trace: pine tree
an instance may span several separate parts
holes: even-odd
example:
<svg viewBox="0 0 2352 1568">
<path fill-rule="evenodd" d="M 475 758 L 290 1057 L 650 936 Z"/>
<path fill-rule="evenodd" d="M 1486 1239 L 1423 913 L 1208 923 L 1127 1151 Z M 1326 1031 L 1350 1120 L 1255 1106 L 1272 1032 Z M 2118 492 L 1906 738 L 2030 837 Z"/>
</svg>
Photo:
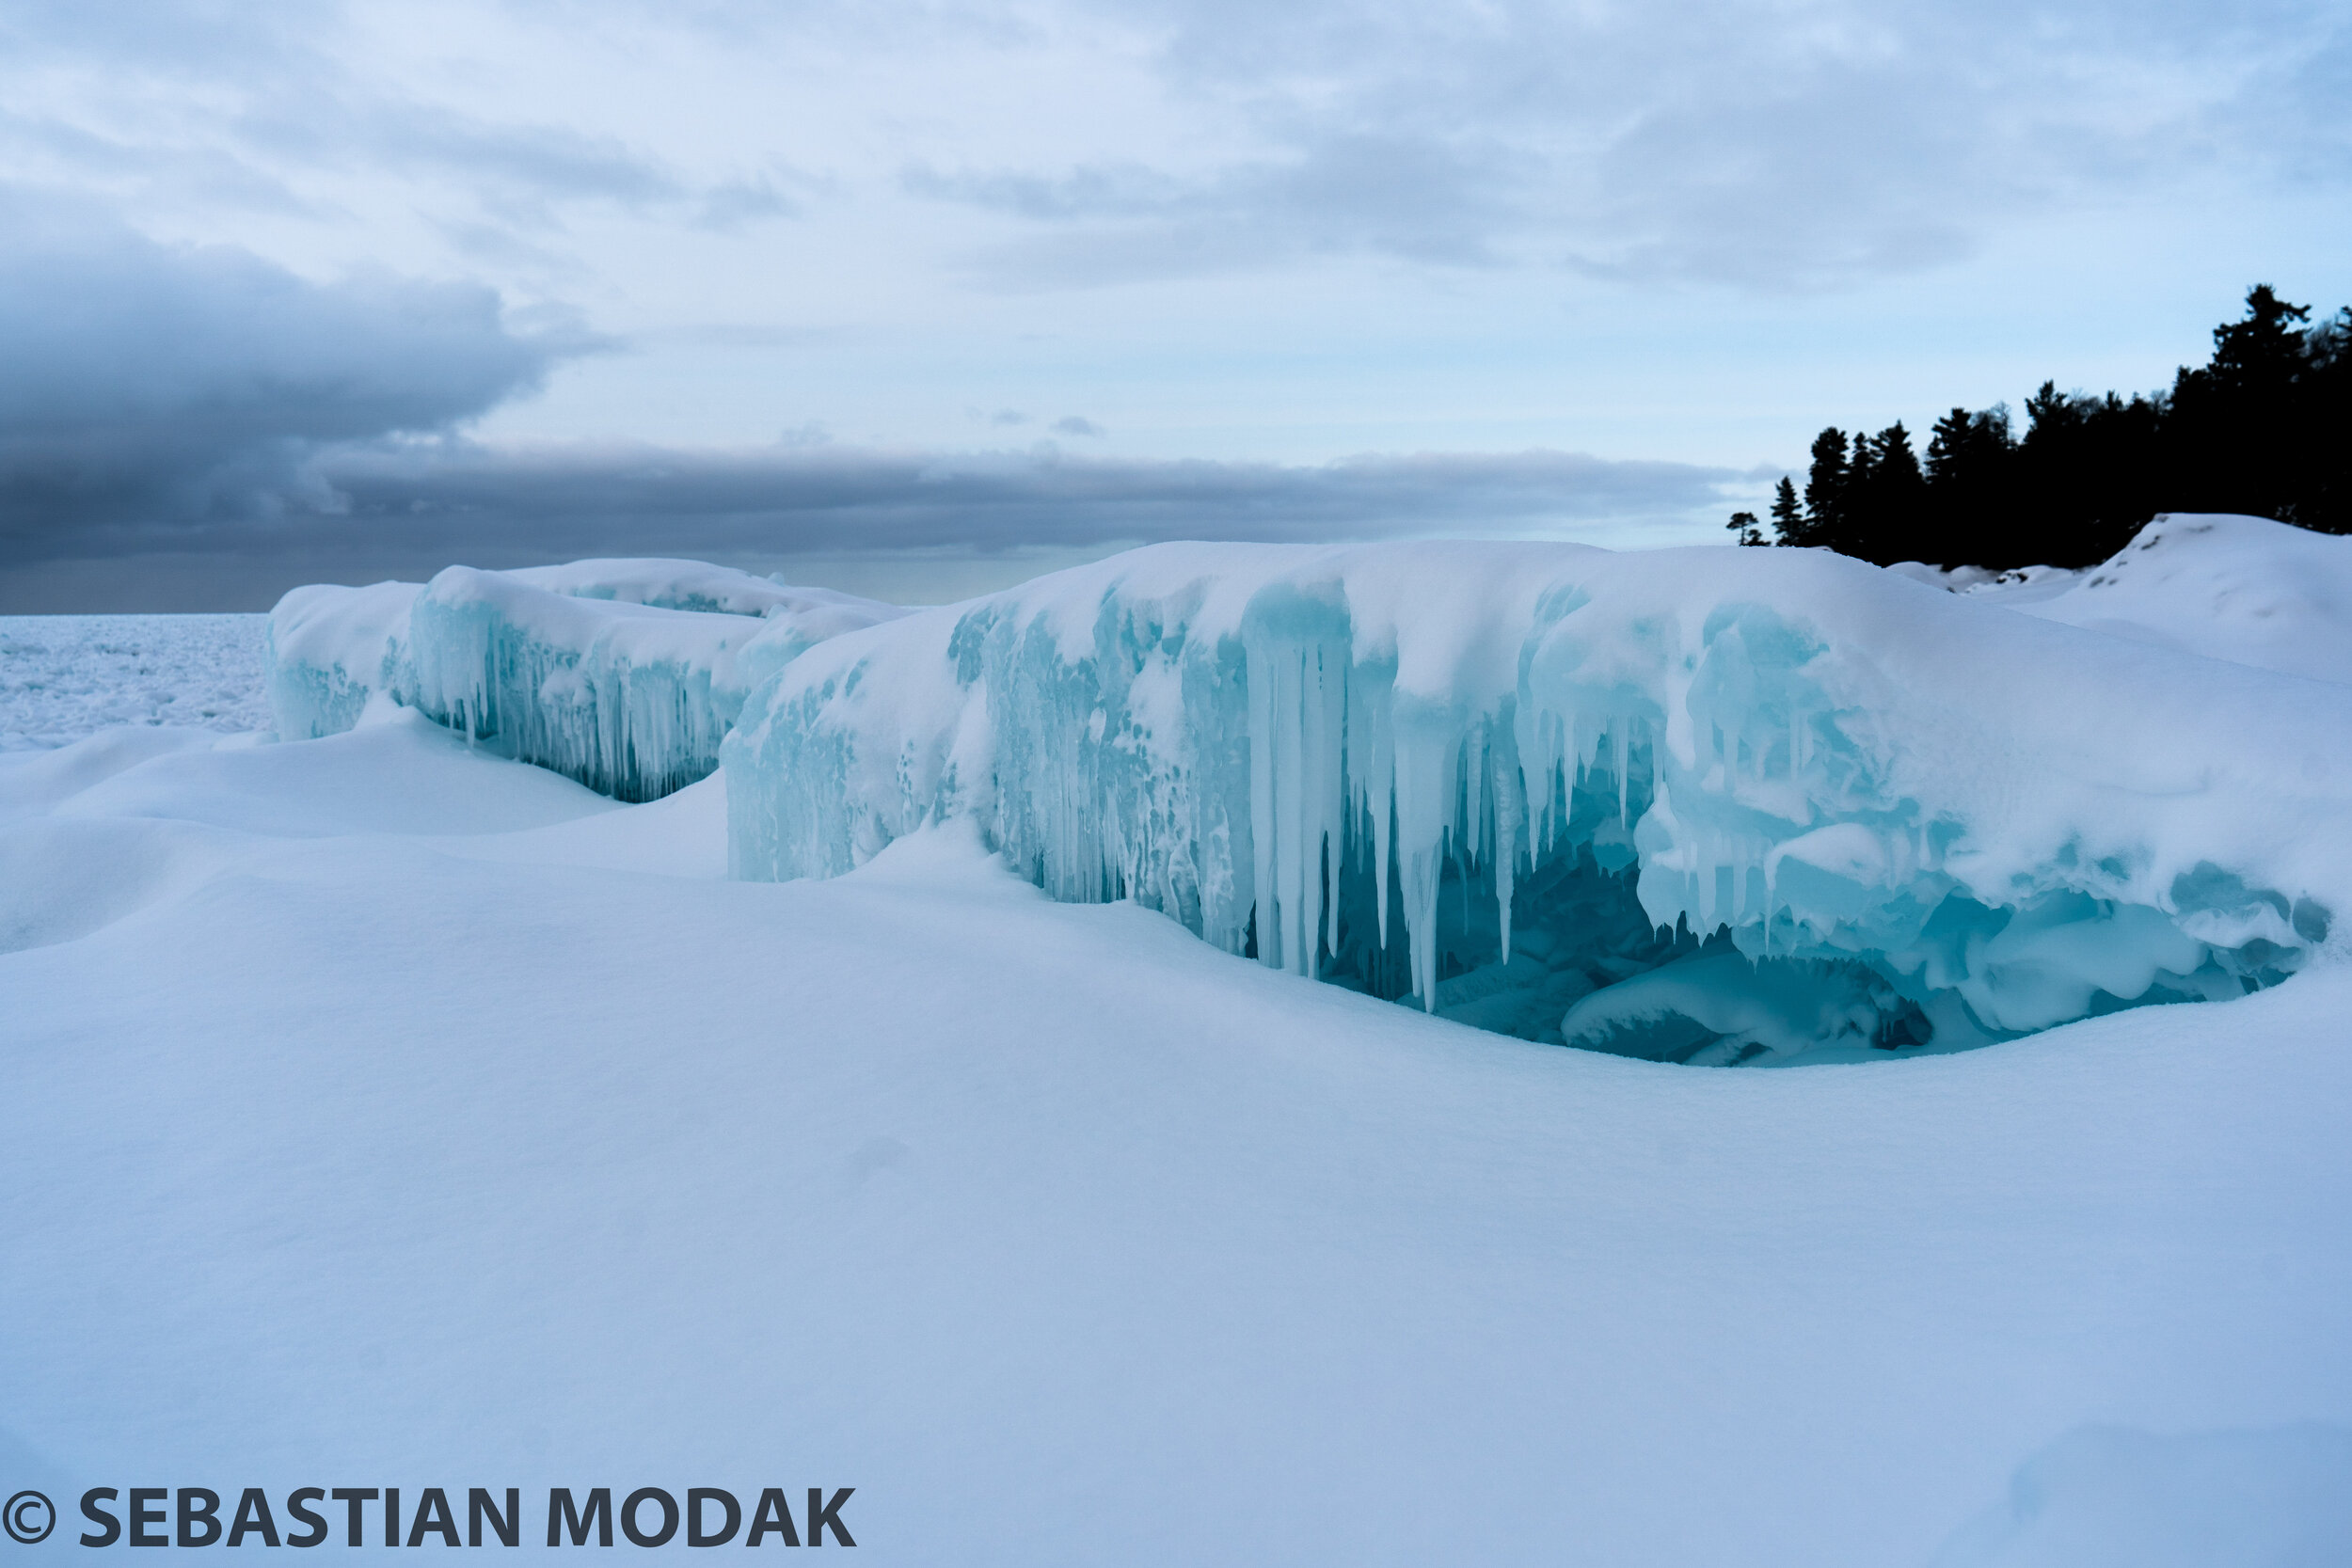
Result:
<svg viewBox="0 0 2352 1568">
<path fill-rule="evenodd" d="M 2301 526 L 2334 533 L 2352 532 L 2352 308 L 2345 308 L 2306 334 L 2306 365 L 2298 380 L 2305 428 L 2316 435 L 2306 479 L 2297 497 L 2293 520 Z"/>
<path fill-rule="evenodd" d="M 2192 511 L 2230 511 L 2299 521 L 2310 507 L 2303 498 L 2325 487 L 2326 448 L 2343 445 L 2343 432 L 2312 420 L 2316 401 L 2303 382 L 2312 352 L 2312 339 L 2297 326 L 2310 316 L 2308 308 L 2286 303 L 2267 285 L 2256 285 L 2247 294 L 2245 318 L 2215 328 L 2213 353 L 2207 366 L 2177 373 L 2167 420 L 2167 452 L 2172 470 L 2170 506 Z"/>
<path fill-rule="evenodd" d="M 2248 293 L 2246 319 L 2214 329 L 2215 348 L 2205 374 L 2227 389 L 2272 397 L 2296 380 L 2303 366 L 2307 349 L 2306 337 L 2295 325 L 2309 320 L 2309 308 L 2284 303 L 2267 284 L 2258 284 Z"/>
<path fill-rule="evenodd" d="M 1926 555 L 1926 485 L 1907 428 L 1899 420 L 1869 441 L 1870 461 L 1866 477 L 1856 483 L 1854 554 L 1882 564 Z"/>
<path fill-rule="evenodd" d="M 1778 481 L 1770 511 L 1772 524 L 1781 545 L 1804 543 L 1804 521 L 1790 477 L 1785 475 Z"/>
<path fill-rule="evenodd" d="M 1834 427 L 1823 430 L 1812 444 L 1807 483 L 1804 488 L 1805 526 L 1800 544 L 1836 546 L 1844 520 L 1844 498 L 1849 476 L 1849 445 L 1844 433 Z"/>
<path fill-rule="evenodd" d="M 1923 558 L 1944 565 L 1984 562 L 1992 555 L 2004 553 L 1997 535 L 2009 526 L 2014 445 L 2006 404 L 1974 412 L 1956 406 L 1934 423 L 1924 469 L 1928 535 L 1923 542 Z"/>
<path fill-rule="evenodd" d="M 1925 465 L 1925 475 L 1931 486 L 1951 483 L 1957 470 L 1965 466 L 1972 442 L 1975 416 L 1966 408 L 1956 406 L 1937 420 L 1932 427 Z"/>
<path fill-rule="evenodd" d="M 1727 526 L 1735 534 L 1738 545 L 1753 546 L 1766 545 L 1756 515 L 1746 511 L 1737 511 L 1732 514 Z"/>
</svg>

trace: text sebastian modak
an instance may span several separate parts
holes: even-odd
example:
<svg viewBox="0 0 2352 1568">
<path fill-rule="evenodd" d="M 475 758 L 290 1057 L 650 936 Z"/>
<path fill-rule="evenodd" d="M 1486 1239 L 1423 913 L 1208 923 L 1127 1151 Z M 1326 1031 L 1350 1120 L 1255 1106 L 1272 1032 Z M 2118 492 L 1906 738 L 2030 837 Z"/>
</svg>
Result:
<svg viewBox="0 0 2352 1568">
<path fill-rule="evenodd" d="M 520 1545 L 527 1521 L 547 1546 L 612 1546 L 616 1537 L 639 1547 L 661 1547 L 677 1539 L 693 1547 L 856 1545 L 842 1512 L 855 1488 L 807 1488 L 801 1507 L 784 1487 L 764 1488 L 750 1504 L 723 1487 L 692 1487 L 679 1497 L 660 1487 L 640 1487 L 616 1501 L 613 1488 L 552 1488 L 545 1496 L 544 1513 L 526 1514 L 520 1489 L 425 1487 L 405 1498 L 399 1487 L 301 1487 L 274 1499 L 263 1488 L 246 1487 L 233 1497 L 203 1487 L 95 1487 L 82 1494 L 83 1546 L 320 1546 L 333 1539 L 347 1546 Z"/>
</svg>

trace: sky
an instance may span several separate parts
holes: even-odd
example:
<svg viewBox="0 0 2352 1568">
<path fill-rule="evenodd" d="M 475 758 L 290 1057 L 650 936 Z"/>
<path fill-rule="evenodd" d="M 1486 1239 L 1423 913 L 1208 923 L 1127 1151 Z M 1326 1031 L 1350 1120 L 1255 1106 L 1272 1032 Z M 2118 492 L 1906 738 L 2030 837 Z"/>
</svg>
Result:
<svg viewBox="0 0 2352 1568">
<path fill-rule="evenodd" d="M 690 555 L 911 602 L 958 597 L 1147 540 L 1543 536 L 1620 546 L 1718 541 L 1825 425 L 1924 428 L 1947 407 L 2020 402 L 2043 379 L 2092 390 L 2164 386 L 2259 280 L 2324 314 L 2352 301 L 2352 20 L 2341 0 L 2026 4 L 1237 3 L 1220 0 L 306 4 L 0 0 L 0 612 L 266 608 L 286 587 L 605 555 Z"/>
</svg>

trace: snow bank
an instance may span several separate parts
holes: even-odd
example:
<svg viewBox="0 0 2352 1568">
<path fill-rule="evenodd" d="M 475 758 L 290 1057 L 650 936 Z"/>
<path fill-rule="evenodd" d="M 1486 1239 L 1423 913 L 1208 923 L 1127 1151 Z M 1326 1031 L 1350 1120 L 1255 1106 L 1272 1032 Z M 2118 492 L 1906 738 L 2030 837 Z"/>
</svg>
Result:
<svg viewBox="0 0 2352 1568">
<path fill-rule="evenodd" d="M 271 617 L 271 698 L 282 738 L 309 738 L 351 729 L 372 695 L 380 692 L 447 725 L 627 801 L 655 799 L 707 775 L 747 691 L 817 641 L 903 613 L 896 608 L 821 590 L 798 589 L 704 562 L 612 559 L 501 573 L 451 566 L 426 585 L 386 583 L 368 588 L 309 587 L 287 594 Z"/>
<path fill-rule="evenodd" d="M 1979 1043 L 2137 1003 L 2224 997 L 2281 978 L 2307 959 L 2352 894 L 2352 692 L 2030 618 L 1821 552 L 1692 549 L 1621 554 L 1577 546 L 1441 544 L 1343 547 L 1163 545 L 832 641 L 755 690 L 724 747 L 733 871 L 750 879 L 838 875 L 926 821 L 970 816 L 1014 867 L 1061 900 L 1136 899 L 1230 951 L 1509 1033 L 1673 1060 L 1785 1061 Z"/>
<path fill-rule="evenodd" d="M 2247 516 L 2182 515 L 2158 518 L 2110 561 L 2090 572 L 2068 592 L 2026 608 L 2042 618 L 2272 671 L 2337 682 L 2352 681 L 2352 540 Z"/>
<path fill-rule="evenodd" d="M 1994 575 L 1972 567 L 1947 573 L 1911 562 L 1890 569 L 1924 581 L 2052 621 L 2284 673 L 2352 683 L 2352 538 L 2322 534 L 2266 519 L 2242 515 L 2182 514 L 2157 517 L 2109 562 L 2081 572 L 2042 566 Z"/>
</svg>

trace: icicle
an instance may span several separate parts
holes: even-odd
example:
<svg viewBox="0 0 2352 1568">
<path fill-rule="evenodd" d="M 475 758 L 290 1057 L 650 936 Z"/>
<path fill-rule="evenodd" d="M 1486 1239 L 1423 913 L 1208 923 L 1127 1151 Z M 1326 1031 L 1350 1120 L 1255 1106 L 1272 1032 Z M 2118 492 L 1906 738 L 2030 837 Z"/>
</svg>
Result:
<svg viewBox="0 0 2352 1568">
<path fill-rule="evenodd" d="M 1391 865 L 1397 791 L 1392 686 L 1384 685 L 1371 707 L 1374 752 L 1370 774 L 1375 790 L 1372 796 L 1376 921 L 1381 950 L 1385 953 L 1389 941 L 1389 910 L 1391 880 Z"/>
<path fill-rule="evenodd" d="M 1461 766 L 1464 826 L 1464 845 L 1468 863 L 1475 864 L 1483 839 L 1486 753 L 1491 742 L 1486 724 L 1482 720 L 1466 735 L 1463 744 Z"/>
<path fill-rule="evenodd" d="M 1398 849 L 1413 981 L 1426 1009 L 1434 1012 L 1437 960 L 1437 914 L 1443 858 L 1447 850 L 1448 822 L 1455 798 L 1460 736 L 1458 729 L 1436 733 L 1425 720 L 1415 721 L 1409 736 L 1399 733 L 1396 750 Z"/>
<path fill-rule="evenodd" d="M 1619 795 L 1619 823 L 1629 831 L 1629 799 L 1628 759 L 1629 749 L 1626 729 L 1630 721 L 1620 720 L 1611 725 L 1611 734 L 1613 745 L 1613 765 Z"/>
<path fill-rule="evenodd" d="M 1355 817 L 1353 782 L 1346 737 L 1352 692 L 1348 668 L 1343 662 L 1331 677 L 1333 691 L 1331 709 L 1336 715 L 1328 740 L 1336 793 L 1335 816 L 1327 829 L 1325 861 L 1328 868 L 1328 886 L 1324 908 L 1324 945 L 1334 956 L 1340 949 L 1339 916 L 1345 849 Z"/>
<path fill-rule="evenodd" d="M 1278 669 L 1279 659 L 1251 652 L 1248 658 L 1248 698 L 1249 710 L 1251 832 L 1258 958 L 1267 967 L 1279 967 L 1279 934 L 1275 907 L 1276 823 L 1274 785 Z"/>
<path fill-rule="evenodd" d="M 1512 743 L 1508 757 L 1498 749 L 1490 756 L 1490 777 L 1497 796 L 1493 816 L 1495 841 L 1492 857 L 1498 908 L 1502 962 L 1508 967 L 1512 954 L 1513 888 L 1518 861 L 1520 831 L 1527 819 L 1523 765 L 1518 757 L 1515 731 L 1505 731 Z"/>
</svg>

